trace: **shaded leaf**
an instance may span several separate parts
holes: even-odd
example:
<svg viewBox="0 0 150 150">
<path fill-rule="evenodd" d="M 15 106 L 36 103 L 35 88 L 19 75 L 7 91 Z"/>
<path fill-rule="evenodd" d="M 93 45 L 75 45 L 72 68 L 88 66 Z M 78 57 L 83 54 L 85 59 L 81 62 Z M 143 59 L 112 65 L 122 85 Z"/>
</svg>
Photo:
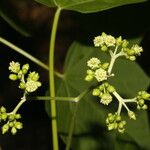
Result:
<svg viewBox="0 0 150 150">
<path fill-rule="evenodd" d="M 115 0 L 110 1 L 102 0 L 35 0 L 38 2 L 48 6 L 49 7 L 61 7 L 62 9 L 78 11 L 78 12 L 87 13 L 96 12 L 108 9 L 119 6 L 129 4 L 141 2 L 143 2 L 146 0 L 119 0 L 115 1 Z"/>
<path fill-rule="evenodd" d="M 117 109 L 117 106 L 115 106 L 115 102 L 108 107 L 100 104 L 98 99 L 92 96 L 90 92 L 77 104 L 70 102 L 57 102 L 58 124 L 59 132 L 65 142 L 66 142 L 67 137 L 70 125 L 74 111 L 77 108 L 76 113 L 74 129 L 72 145 L 72 150 L 82 150 L 84 149 L 89 150 L 93 149 L 96 150 L 101 149 L 105 150 L 112 149 L 112 146 L 115 147 L 116 136 L 119 136 L 112 132 L 108 132 L 105 126 L 105 120 L 107 113 Z M 92 85 L 84 81 L 84 79 L 87 67 L 86 66 L 86 62 L 92 57 L 98 57 L 102 60 L 108 60 L 109 56 L 102 52 L 98 49 L 91 47 L 84 46 L 78 43 L 74 43 L 70 48 L 66 59 L 65 66 L 65 79 L 62 81 L 57 80 L 57 84 L 56 86 L 57 92 L 57 96 L 76 96 L 83 92 L 86 89 Z M 149 79 L 137 63 L 122 59 L 119 59 L 116 63 L 113 72 L 117 75 L 109 81 L 116 87 L 120 94 L 127 97 L 134 96 L 138 91 L 142 89 L 146 89 L 149 85 Z M 150 148 L 149 142 L 150 136 L 147 113 L 143 111 L 139 112 L 137 121 L 128 121 L 126 135 L 132 139 L 131 141 L 143 148 Z M 121 139 L 122 137 L 125 143 L 128 138 L 127 138 L 122 135 L 121 134 Z M 134 145 L 127 144 L 127 147 L 134 147 Z"/>
</svg>

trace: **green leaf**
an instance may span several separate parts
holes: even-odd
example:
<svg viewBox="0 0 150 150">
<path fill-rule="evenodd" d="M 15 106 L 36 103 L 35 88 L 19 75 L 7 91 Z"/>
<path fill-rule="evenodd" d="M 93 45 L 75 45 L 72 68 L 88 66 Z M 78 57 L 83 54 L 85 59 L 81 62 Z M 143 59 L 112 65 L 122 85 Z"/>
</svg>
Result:
<svg viewBox="0 0 150 150">
<path fill-rule="evenodd" d="M 65 142 L 67 141 L 67 137 L 70 125 L 72 121 L 72 116 L 76 110 L 72 145 L 72 150 L 82 150 L 84 149 L 89 150 L 93 149 L 94 150 L 100 149 L 107 150 L 111 149 L 116 146 L 116 137 L 126 143 L 130 143 L 128 142 L 129 136 L 132 142 L 143 148 L 150 148 L 148 139 L 150 139 L 149 125 L 148 122 L 147 113 L 143 111 L 139 112 L 138 116 L 137 121 L 126 120 L 130 123 L 127 124 L 128 127 L 125 135 L 121 135 L 121 139 L 116 133 L 107 131 L 105 124 L 105 120 L 108 112 L 116 111 L 117 107 L 115 102 L 109 106 L 104 106 L 99 103 L 99 99 L 96 98 L 91 95 L 90 91 L 80 102 L 76 104 L 71 102 L 57 102 L 58 125 L 59 133 Z M 73 43 L 68 53 L 66 60 L 64 69 L 65 75 L 64 80 L 56 79 L 57 84 L 56 85 L 57 92 L 57 96 L 77 96 L 91 86 L 91 83 L 87 83 L 84 79 L 87 70 L 86 63 L 91 57 L 97 57 L 101 59 L 101 61 L 110 59 L 108 58 L 110 57 L 96 48 L 84 46 L 78 43 Z M 110 81 L 117 89 L 121 95 L 127 97 L 134 96 L 138 91 L 142 89 L 146 89 L 149 85 L 149 78 L 143 71 L 137 63 L 122 59 L 119 59 L 116 63 L 113 70 L 115 77 L 112 77 Z M 134 145 L 125 145 L 128 147 L 134 147 Z"/>
<path fill-rule="evenodd" d="M 145 0 L 116 0 L 118 1 L 114 0 L 109 1 L 103 0 L 35 0 L 38 2 L 48 6 L 49 7 L 59 7 L 63 9 L 70 10 L 78 11 L 79 12 L 84 13 L 88 13 L 101 11 L 115 7 L 128 4 L 136 3 L 140 2 L 144 2 Z"/>
<path fill-rule="evenodd" d="M 24 36 L 28 37 L 31 36 L 26 30 L 24 27 L 24 25 L 22 25 L 22 23 L 17 20 L 13 14 L 13 12 L 7 10 L 10 9 L 7 5 L 9 3 L 3 0 L 0 0 L 0 17 L 1 17 L 15 30 Z"/>
</svg>

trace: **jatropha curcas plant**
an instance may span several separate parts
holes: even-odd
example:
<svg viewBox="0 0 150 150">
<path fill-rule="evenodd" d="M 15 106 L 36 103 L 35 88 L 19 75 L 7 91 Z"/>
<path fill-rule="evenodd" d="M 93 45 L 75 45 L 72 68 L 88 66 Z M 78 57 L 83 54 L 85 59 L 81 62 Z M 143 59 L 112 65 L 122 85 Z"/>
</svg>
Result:
<svg viewBox="0 0 150 150">
<path fill-rule="evenodd" d="M 37 81 L 39 80 L 39 75 L 38 73 L 34 71 L 32 72 L 28 72 L 29 70 L 29 64 L 26 64 L 21 67 L 19 62 L 16 62 L 12 61 L 12 63 L 11 61 L 8 70 L 9 68 L 10 72 L 9 79 L 14 81 L 19 80 L 19 86 L 18 86 L 22 91 L 23 89 L 23 95 L 20 100 L 18 104 L 14 109 L 13 111 L 8 113 L 6 110 L 6 109 L 3 105 L 0 109 L 0 122 L 5 123 L 2 127 L 2 134 L 4 134 L 9 131 L 10 128 L 12 134 L 14 135 L 16 134 L 18 129 L 22 129 L 23 128 L 23 124 L 17 120 L 21 118 L 21 115 L 17 113 L 19 109 L 27 100 L 27 95 L 35 91 L 41 86 L 41 82 Z"/>
<path fill-rule="evenodd" d="M 123 57 L 132 61 L 135 61 L 137 56 L 140 56 L 143 51 L 143 48 L 136 44 L 129 47 L 129 42 L 121 37 L 116 38 L 110 35 L 105 34 L 107 33 L 102 33 L 101 35 L 94 38 L 94 46 L 96 47 L 100 47 L 101 50 L 110 54 L 110 62 L 103 62 L 98 58 L 94 57 L 87 61 L 87 66 L 89 69 L 87 70 L 87 74 L 85 78 L 85 80 L 89 82 L 94 80 L 96 81 L 98 86 L 94 87 L 93 92 L 92 90 L 92 95 L 95 96 L 99 97 L 100 101 L 103 105 L 108 105 L 112 102 L 116 100 L 118 101 L 118 109 L 116 112 L 112 113 L 108 113 L 108 115 L 106 119 L 106 124 L 108 128 L 108 130 L 113 130 L 117 129 L 119 133 L 124 133 L 125 129 L 126 121 L 122 119 L 121 112 L 123 107 L 126 109 L 128 117 L 131 119 L 136 120 L 136 116 L 135 112 L 128 107 L 129 102 L 130 103 L 134 103 L 135 104 L 137 109 L 140 110 L 146 110 L 148 107 L 145 103 L 146 100 L 150 100 L 150 95 L 148 92 L 144 91 L 139 91 L 135 97 L 134 98 L 126 99 L 122 97 L 117 93 L 117 89 L 112 85 L 109 83 L 108 79 L 116 75 L 112 72 L 112 70 L 115 62 L 117 58 L 122 57 Z"/>
</svg>

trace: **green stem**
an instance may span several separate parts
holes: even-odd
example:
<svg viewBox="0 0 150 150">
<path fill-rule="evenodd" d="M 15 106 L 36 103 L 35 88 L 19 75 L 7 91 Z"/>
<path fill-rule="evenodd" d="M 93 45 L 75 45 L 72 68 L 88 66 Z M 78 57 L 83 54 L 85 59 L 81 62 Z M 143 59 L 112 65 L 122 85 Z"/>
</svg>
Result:
<svg viewBox="0 0 150 150">
<path fill-rule="evenodd" d="M 113 94 L 117 99 L 119 102 L 119 103 L 123 103 L 121 104 L 127 109 L 125 110 L 130 111 L 128 107 L 123 100 L 123 98 L 115 91 L 114 90 Z"/>
<path fill-rule="evenodd" d="M 2 43 L 10 48 L 15 51 L 27 58 L 36 64 L 40 66 L 44 69 L 48 71 L 49 71 L 49 67 L 41 61 L 38 59 L 34 57 L 30 54 L 28 53 L 24 50 L 15 45 L 7 40 L 1 37 L 0 38 L 0 43 Z M 64 75 L 63 77 L 63 74 L 59 73 L 60 72 L 55 71 L 55 75 L 58 77 L 63 79 Z"/>
<path fill-rule="evenodd" d="M 16 114 L 19 109 L 26 101 L 26 94 L 24 94 L 24 95 L 21 99 L 21 100 L 14 109 L 11 113 Z"/>
<path fill-rule="evenodd" d="M 55 101 L 61 101 L 74 102 L 78 102 L 78 101 L 77 97 L 56 97 L 42 96 L 39 96 L 35 97 L 29 97 L 29 99 L 34 100 L 46 100 L 51 101 L 49 100 L 53 101 L 57 100 Z"/>
<path fill-rule="evenodd" d="M 55 97 L 55 90 L 54 73 L 54 57 L 55 43 L 57 28 L 59 18 L 61 10 L 60 8 L 57 8 L 54 18 L 53 26 L 52 27 L 50 43 L 49 58 L 49 79 L 50 91 L 50 95 L 51 97 Z M 52 101 L 50 102 L 51 104 L 51 112 L 52 124 L 52 128 L 53 144 L 53 150 L 57 150 L 59 149 L 58 140 L 57 124 L 56 115 L 56 101 Z"/>
</svg>

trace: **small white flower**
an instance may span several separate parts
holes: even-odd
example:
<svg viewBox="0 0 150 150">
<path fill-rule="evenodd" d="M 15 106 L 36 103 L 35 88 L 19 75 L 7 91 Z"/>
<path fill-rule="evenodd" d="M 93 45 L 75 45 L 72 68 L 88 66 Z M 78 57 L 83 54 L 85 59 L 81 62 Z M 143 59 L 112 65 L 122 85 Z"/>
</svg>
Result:
<svg viewBox="0 0 150 150">
<path fill-rule="evenodd" d="M 29 92 L 33 92 L 37 90 L 39 86 L 40 87 L 41 86 L 41 82 L 37 81 L 29 80 L 28 82 L 27 80 L 26 87 L 26 91 Z"/>
<path fill-rule="evenodd" d="M 104 41 L 105 43 L 108 47 L 113 46 L 115 46 L 116 40 L 113 36 L 109 35 L 108 35 L 104 37 Z"/>
<path fill-rule="evenodd" d="M 94 57 L 92 58 L 87 62 L 87 66 L 91 68 L 92 69 L 100 68 L 99 67 L 100 63 L 101 63 L 99 59 Z"/>
<path fill-rule="evenodd" d="M 137 45 L 133 45 L 131 49 L 134 50 L 135 54 L 140 55 L 141 52 L 143 52 L 143 48 L 139 46 L 136 44 Z"/>
<path fill-rule="evenodd" d="M 112 96 L 108 93 L 104 93 L 101 98 L 101 101 L 100 102 L 105 105 L 108 105 L 112 100 Z"/>
<path fill-rule="evenodd" d="M 103 37 L 102 36 L 99 36 L 95 37 L 93 41 L 94 41 L 94 46 L 97 47 L 102 46 L 104 43 Z"/>
<path fill-rule="evenodd" d="M 16 73 L 18 73 L 20 70 L 20 64 L 17 62 L 12 61 L 12 62 L 9 63 L 9 68 L 8 68 L 11 72 Z"/>
<path fill-rule="evenodd" d="M 104 69 L 100 68 L 101 69 L 97 69 L 95 72 L 95 78 L 96 78 L 98 82 L 100 82 L 107 79 L 107 73 Z"/>
</svg>

